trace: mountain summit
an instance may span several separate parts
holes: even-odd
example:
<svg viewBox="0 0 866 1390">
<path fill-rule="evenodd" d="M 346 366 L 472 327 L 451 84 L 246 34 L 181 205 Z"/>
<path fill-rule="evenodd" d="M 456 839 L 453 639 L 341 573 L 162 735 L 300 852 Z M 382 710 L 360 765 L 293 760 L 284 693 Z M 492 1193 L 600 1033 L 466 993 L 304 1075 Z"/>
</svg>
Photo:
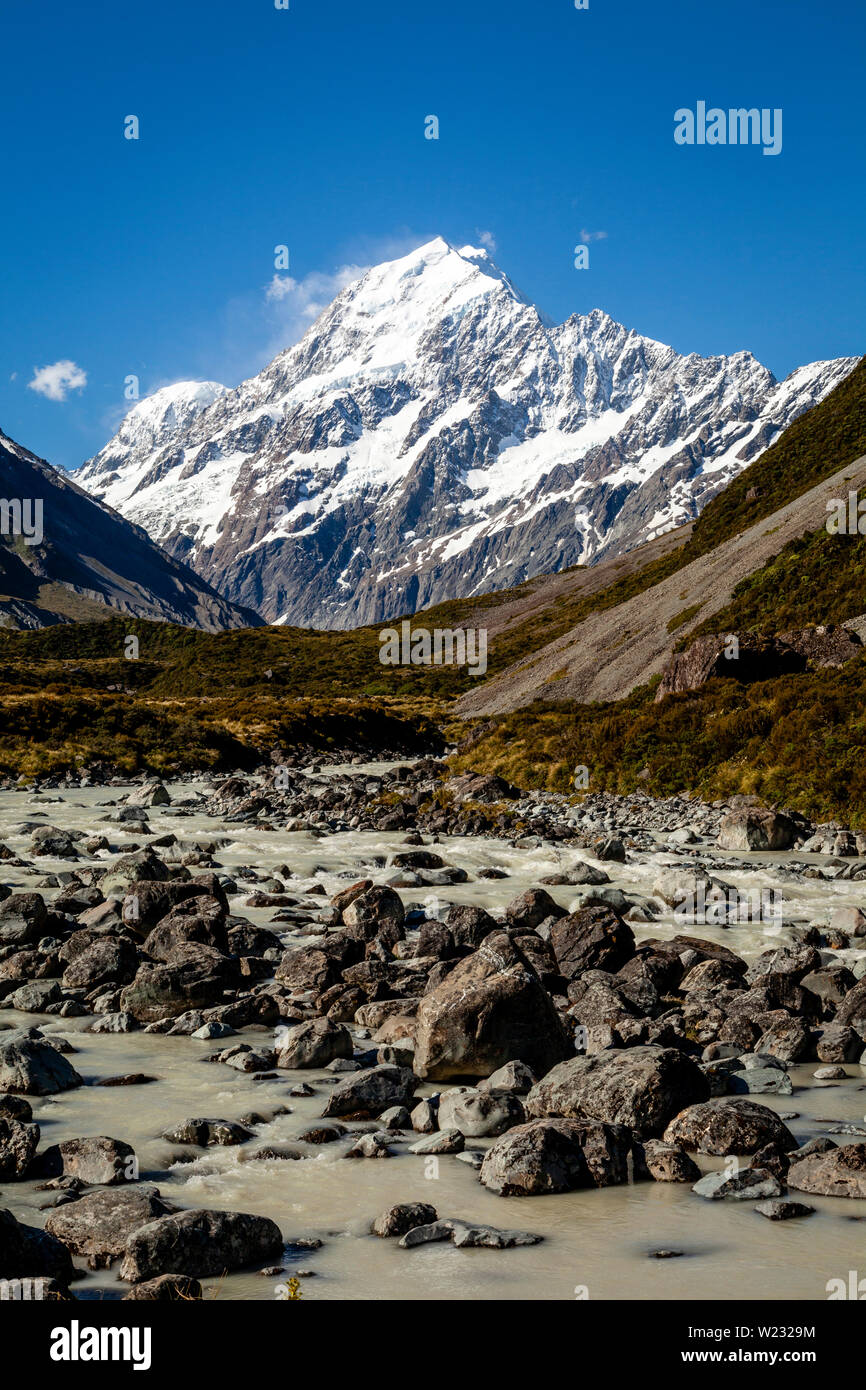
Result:
<svg viewBox="0 0 866 1390">
<path fill-rule="evenodd" d="M 373 268 L 341 292 L 297 344 L 280 353 L 263 372 L 230 391 L 213 383 L 182 383 L 157 392 L 130 411 L 116 436 L 75 474 L 77 482 L 139 525 L 233 602 L 254 608 L 270 621 L 339 629 L 382 620 L 446 599 L 511 586 L 534 575 L 617 555 L 688 520 L 802 413 L 823 399 L 855 366 L 855 357 L 800 367 L 781 383 L 748 352 L 709 358 L 682 354 L 622 326 L 598 308 L 554 326 L 520 294 L 483 249 L 453 247 L 438 237 L 409 255 Z"/>
</svg>

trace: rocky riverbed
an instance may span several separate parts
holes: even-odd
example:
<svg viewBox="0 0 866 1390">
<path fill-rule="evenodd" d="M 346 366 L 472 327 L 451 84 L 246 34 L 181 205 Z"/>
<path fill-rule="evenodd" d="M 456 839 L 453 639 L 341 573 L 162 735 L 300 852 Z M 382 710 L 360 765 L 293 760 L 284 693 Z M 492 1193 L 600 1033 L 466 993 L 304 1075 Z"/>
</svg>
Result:
<svg viewBox="0 0 866 1390">
<path fill-rule="evenodd" d="M 522 793 L 496 777 L 450 777 L 439 760 L 322 766 L 299 759 L 250 774 L 163 784 L 86 778 L 0 792 L 0 1212 L 0 1279 L 44 1277 L 58 1296 L 284 1298 L 292 1277 L 304 1298 L 827 1298 L 827 1284 L 861 1265 L 866 1181 L 866 842 L 842 825 L 820 826 L 751 804 Z"/>
</svg>

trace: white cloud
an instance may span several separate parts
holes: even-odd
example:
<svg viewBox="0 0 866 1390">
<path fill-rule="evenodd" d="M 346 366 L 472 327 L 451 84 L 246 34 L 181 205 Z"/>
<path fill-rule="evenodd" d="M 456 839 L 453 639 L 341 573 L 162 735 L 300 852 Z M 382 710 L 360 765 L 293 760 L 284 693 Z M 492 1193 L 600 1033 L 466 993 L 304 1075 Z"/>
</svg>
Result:
<svg viewBox="0 0 866 1390">
<path fill-rule="evenodd" d="M 319 315 L 347 285 L 360 278 L 374 265 L 406 255 L 435 236 L 435 230 L 424 235 L 400 229 L 391 236 L 354 238 L 342 249 L 342 263 L 332 272 L 312 271 L 301 278 L 276 272 L 265 285 L 229 300 L 223 311 L 222 336 L 216 351 L 212 335 L 202 340 L 196 364 L 191 364 L 190 374 L 218 380 L 231 385 L 258 373 L 280 353 L 299 341 Z"/>
<path fill-rule="evenodd" d="M 497 249 L 497 241 L 494 233 L 488 230 L 484 230 L 476 229 L 476 235 L 479 243 L 488 250 L 491 254 L 495 254 Z"/>
<path fill-rule="evenodd" d="M 70 390 L 83 390 L 87 383 L 87 373 L 72 360 L 64 359 L 52 364 L 34 370 L 33 379 L 28 383 L 28 387 L 51 401 L 64 402 Z"/>
<path fill-rule="evenodd" d="M 265 288 L 264 294 L 270 336 L 266 351 L 271 357 L 300 340 L 311 325 L 343 289 L 363 276 L 370 267 L 352 264 L 344 265 L 332 273 L 313 271 L 300 280 L 287 276 L 275 274 Z"/>
<path fill-rule="evenodd" d="M 598 241 L 603 240 L 608 238 L 608 233 L 602 230 L 594 232 L 583 229 L 581 231 L 581 239 L 582 243 L 587 244 Z"/>
<path fill-rule="evenodd" d="M 273 301 L 279 301 L 285 298 L 297 288 L 297 283 L 292 277 L 275 274 L 266 289 L 266 300 Z"/>
</svg>

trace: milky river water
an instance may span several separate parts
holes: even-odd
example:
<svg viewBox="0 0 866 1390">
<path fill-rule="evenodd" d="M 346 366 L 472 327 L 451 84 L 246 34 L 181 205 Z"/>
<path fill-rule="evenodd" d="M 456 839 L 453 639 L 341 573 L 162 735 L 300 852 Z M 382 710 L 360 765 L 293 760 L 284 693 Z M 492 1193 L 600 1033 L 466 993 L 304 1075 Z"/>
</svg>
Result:
<svg viewBox="0 0 866 1390">
<path fill-rule="evenodd" d="M 826 1299 L 828 1280 L 866 1273 L 866 1202 L 803 1196 L 817 1211 L 807 1219 L 770 1223 L 745 1202 L 708 1201 L 693 1194 L 687 1184 L 649 1183 L 541 1197 L 502 1199 L 483 1189 L 472 1166 L 449 1154 L 434 1163 L 405 1151 L 416 1135 L 395 1141 L 393 1158 L 345 1160 L 346 1141 L 319 1146 L 295 1143 L 321 1111 L 335 1077 L 325 1072 L 280 1072 L 278 1081 L 262 1081 L 206 1059 L 229 1043 L 148 1034 L 92 1035 L 91 1018 L 62 1020 L 0 1008 L 0 1025 L 39 1025 L 72 1041 L 71 1061 L 87 1083 L 122 1073 L 143 1072 L 158 1079 L 146 1086 L 79 1089 L 32 1102 L 44 1146 L 67 1138 L 103 1134 L 132 1143 L 142 1176 L 179 1206 L 230 1209 L 265 1215 L 277 1222 L 287 1240 L 319 1238 L 321 1249 L 290 1252 L 281 1277 L 248 1272 L 204 1282 L 206 1298 L 274 1300 L 284 1279 L 299 1271 L 303 1297 L 328 1300 L 601 1299 Z M 196 810 L 180 817 L 175 806 L 149 811 L 151 830 L 183 841 L 224 839 L 214 856 L 229 875 L 244 865 L 265 875 L 288 864 L 293 896 L 318 882 L 331 894 L 363 875 L 385 882 L 384 857 L 403 843 L 404 832 L 349 832 L 323 837 L 223 823 Z M 467 870 L 469 882 L 440 889 L 399 890 L 405 902 L 473 902 L 496 912 L 523 890 L 591 855 L 583 850 L 553 845 L 532 850 L 478 837 L 443 837 L 436 849 L 448 864 Z M 457 1249 L 447 1242 L 409 1250 L 369 1234 L 371 1219 L 395 1202 L 430 1202 L 440 1215 L 541 1234 L 540 1245 L 509 1250 Z M 0 792 L 0 841 L 29 859 L 30 833 L 12 833 L 23 820 L 106 834 L 114 847 L 147 840 L 103 821 L 107 801 L 124 796 L 125 788 L 74 789 L 38 797 L 24 792 Z M 791 1068 L 794 1096 L 761 1095 L 754 1098 L 782 1114 L 799 1141 L 830 1133 L 836 1121 L 866 1126 L 866 1068 L 848 1063 L 845 1082 L 815 1082 L 813 1063 Z M 775 886 L 785 894 L 785 919 L 825 924 L 831 907 L 864 903 L 863 884 L 789 879 L 785 855 L 755 856 L 749 871 L 724 873 L 738 887 Z M 280 1105 L 292 1111 L 256 1128 L 256 1139 L 244 1146 L 197 1151 L 193 1162 L 172 1162 L 179 1149 L 160 1138 L 161 1131 L 191 1116 L 237 1120 L 252 1110 L 265 1115 Z M 788 941 L 787 933 L 758 925 L 686 928 L 665 916 L 651 924 L 633 923 L 637 938 L 686 931 L 722 942 L 747 958 Z M 689 865 L 660 844 L 657 853 L 630 853 L 628 864 L 604 864 L 615 886 L 648 897 L 661 864 Z M 3 1182 L 0 1203 L 29 1224 L 42 1225 L 54 1195 L 29 1182 Z M 78 1298 L 117 1298 L 125 1291 L 114 1269 L 89 1273 L 73 1287 Z M 307 1155 L 300 1160 L 248 1161 L 246 1153 L 268 1143 L 293 1144 Z M 272 924 L 274 910 L 245 907 L 250 886 L 243 886 L 231 910 L 281 933 L 286 924 Z M 35 876 L 3 864 L 2 881 L 33 890 Z M 269 1045 L 267 1030 L 246 1030 L 237 1040 Z M 552 886 L 553 898 L 568 907 L 578 890 Z M 866 950 L 823 954 L 856 966 Z M 38 875 L 76 866 L 38 859 Z M 311 1098 L 288 1095 L 301 1080 L 315 1088 Z M 508 878 L 478 879 L 483 867 L 503 868 Z M 178 801 L 205 787 L 170 786 Z M 467 1140 L 467 1148 L 484 1149 L 492 1140 Z M 653 1258 L 657 1250 L 682 1252 L 674 1258 Z M 706 1172 L 723 1160 L 698 1159 Z M 419 1097 L 443 1087 L 421 1086 Z M 286 945 L 306 938 L 287 933 Z"/>
</svg>

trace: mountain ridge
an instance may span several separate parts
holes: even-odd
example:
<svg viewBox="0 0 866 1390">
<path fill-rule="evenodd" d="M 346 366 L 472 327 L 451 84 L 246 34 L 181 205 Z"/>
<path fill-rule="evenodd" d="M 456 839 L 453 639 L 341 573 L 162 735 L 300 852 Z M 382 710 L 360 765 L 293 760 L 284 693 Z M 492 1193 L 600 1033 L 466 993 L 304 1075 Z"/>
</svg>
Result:
<svg viewBox="0 0 866 1390">
<path fill-rule="evenodd" d="M 409 255 L 373 268 L 339 293 L 299 342 L 280 353 L 261 373 L 229 391 L 215 383 L 177 383 L 173 401 L 157 393 L 132 410 L 116 436 L 74 475 L 79 483 L 126 515 L 233 601 L 253 608 L 271 622 L 340 629 L 381 621 L 449 599 L 513 586 L 528 577 L 617 555 L 688 521 L 796 417 L 826 396 L 857 363 L 846 358 L 799 367 L 781 383 L 746 350 L 722 358 L 686 355 L 626 328 L 599 308 L 552 325 L 481 249 L 452 247 L 439 237 Z M 178 426 L 162 408 L 180 400 L 188 413 Z M 155 417 L 150 435 L 132 428 L 148 409 Z M 202 385 L 215 393 L 210 401 L 195 398 Z"/>
<path fill-rule="evenodd" d="M 115 614 L 157 619 L 214 631 L 227 627 L 260 626 L 259 616 L 227 601 L 192 571 L 159 549 L 144 531 L 80 488 L 70 477 L 0 432 L 0 493 L 4 506 L 4 524 L 11 528 L 0 536 L 0 626 L 34 628 Z M 31 526 L 38 506 L 39 525 L 26 537 L 8 521 L 16 504 L 26 508 Z"/>
</svg>

